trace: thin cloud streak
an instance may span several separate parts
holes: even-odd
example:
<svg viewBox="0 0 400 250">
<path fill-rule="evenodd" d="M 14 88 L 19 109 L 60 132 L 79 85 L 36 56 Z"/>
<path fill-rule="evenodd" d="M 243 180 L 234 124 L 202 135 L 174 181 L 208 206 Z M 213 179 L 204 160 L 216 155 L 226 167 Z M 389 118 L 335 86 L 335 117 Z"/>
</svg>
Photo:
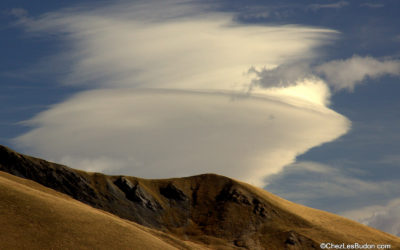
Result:
<svg viewBox="0 0 400 250">
<path fill-rule="evenodd" d="M 355 205 L 357 205 L 356 198 L 360 196 L 364 193 L 369 195 L 371 198 L 377 196 L 383 196 L 390 190 L 397 189 L 400 185 L 392 181 L 369 181 L 354 176 L 350 176 L 348 172 L 342 171 L 332 166 L 316 162 L 306 161 L 297 161 L 297 162 L 287 166 L 280 172 L 274 175 L 271 175 L 265 180 L 269 183 L 268 190 L 275 192 L 279 195 L 293 201 L 308 205 L 313 202 L 320 199 L 344 200 L 346 198 L 352 198 Z M 335 203 L 336 208 L 332 208 L 332 203 L 325 206 L 331 206 L 329 209 L 344 210 Z M 284 188 L 279 184 L 283 182 L 288 183 Z"/>
<path fill-rule="evenodd" d="M 344 7 L 350 4 L 346 1 L 338 1 L 340 2 L 325 4 L 311 4 L 307 6 L 307 8 L 312 10 L 327 9 L 339 9 Z"/>
<path fill-rule="evenodd" d="M 380 3 L 363 3 L 359 6 L 371 8 L 381 8 L 385 6 L 384 4 Z"/>
<path fill-rule="evenodd" d="M 366 179 L 363 173 L 357 175 L 350 173 L 355 170 L 350 167 L 341 170 L 337 167 L 310 161 L 298 161 L 293 164 L 286 166 L 281 172 L 269 176 L 265 181 L 269 184 L 266 188 L 270 191 L 289 200 L 309 206 L 313 207 L 318 204 L 317 208 L 337 213 L 348 218 L 378 229 L 398 236 L 400 232 L 400 200 L 396 198 L 391 200 L 387 196 L 395 190 L 399 190 L 400 184 L 397 180 L 384 180 L 376 181 Z M 362 197 L 368 197 L 368 200 L 363 199 Z M 282 182 L 287 184 L 282 186 Z"/>
</svg>

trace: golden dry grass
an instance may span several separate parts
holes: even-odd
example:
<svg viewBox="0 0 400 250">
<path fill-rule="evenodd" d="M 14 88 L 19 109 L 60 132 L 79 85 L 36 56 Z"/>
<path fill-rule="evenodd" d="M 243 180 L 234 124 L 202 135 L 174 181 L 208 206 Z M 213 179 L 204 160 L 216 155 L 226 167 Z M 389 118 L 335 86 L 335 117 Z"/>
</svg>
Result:
<svg viewBox="0 0 400 250">
<path fill-rule="evenodd" d="M 259 196 L 278 207 L 282 211 L 286 211 L 291 214 L 293 214 L 306 221 L 309 222 L 310 227 L 292 227 L 287 230 L 293 230 L 314 240 L 319 243 L 325 242 L 338 243 L 345 243 L 376 244 L 390 244 L 392 249 L 400 249 L 400 238 L 396 236 L 389 234 L 362 224 L 337 215 L 316 209 L 297 204 L 283 199 L 264 190 L 250 185 L 249 184 L 240 182 L 241 185 L 254 194 Z M 292 225 L 294 223 L 287 223 Z"/>
<path fill-rule="evenodd" d="M 205 249 L 201 246 L 190 242 L 184 242 L 166 234 L 149 229 L 132 222 L 121 219 L 117 217 L 74 200 L 68 196 L 42 186 L 32 181 L 26 180 L 0 171 L 0 249 Z"/>
</svg>

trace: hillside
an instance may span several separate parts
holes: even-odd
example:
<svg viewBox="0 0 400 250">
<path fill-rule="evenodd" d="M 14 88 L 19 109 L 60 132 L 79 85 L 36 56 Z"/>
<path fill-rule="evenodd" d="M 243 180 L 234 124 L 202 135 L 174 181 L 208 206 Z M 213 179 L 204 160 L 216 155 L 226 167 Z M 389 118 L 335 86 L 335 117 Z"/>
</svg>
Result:
<svg viewBox="0 0 400 250">
<path fill-rule="evenodd" d="M 400 249 L 400 238 L 391 235 L 333 214 L 310 208 L 287 201 L 258 188 L 223 176 L 208 174 L 184 178 L 152 180 L 123 176 L 109 176 L 97 173 L 88 173 L 17 153 L 5 147 L 0 147 L 0 170 L 21 177 L 32 180 L 49 188 L 3 173 L 1 175 L 1 204 L 10 204 L 1 208 L 7 211 L 0 214 L 3 225 L 8 225 L 11 229 L 1 229 L 0 246 L 11 237 L 30 235 L 28 226 L 21 228 L 25 221 L 30 221 L 30 214 L 40 214 L 32 224 L 42 236 L 32 236 L 32 242 L 41 243 L 50 238 L 59 240 L 57 244 L 64 244 L 82 241 L 82 246 L 98 246 L 106 248 L 116 240 L 122 248 L 138 244 L 135 240 L 151 249 L 167 249 L 163 244 L 172 247 L 192 249 L 205 246 L 215 249 L 318 249 L 321 242 L 348 243 L 392 244 L 392 249 Z M 84 242 L 82 238 L 91 238 L 99 236 L 104 244 L 92 241 Z M 88 227 L 85 232 L 77 232 L 81 225 Z M 80 222 L 73 216 L 82 214 Z M 65 225 L 63 229 L 57 225 Z M 147 244 L 161 244 L 152 246 Z M 100 228 L 101 235 L 97 234 Z M 70 197 L 82 202 L 77 202 Z"/>
<path fill-rule="evenodd" d="M 28 180 L 23 179 L 0 171 L 0 249 L 206 249 L 190 242 L 185 242 L 165 234 L 139 225 L 81 203 L 65 195 Z"/>
</svg>

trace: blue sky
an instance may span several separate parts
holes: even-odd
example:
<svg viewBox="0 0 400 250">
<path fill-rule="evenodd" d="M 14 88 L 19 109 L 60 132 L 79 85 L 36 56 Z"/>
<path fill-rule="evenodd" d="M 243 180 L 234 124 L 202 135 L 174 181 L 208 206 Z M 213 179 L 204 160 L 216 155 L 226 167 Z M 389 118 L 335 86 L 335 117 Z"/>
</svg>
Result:
<svg viewBox="0 0 400 250">
<path fill-rule="evenodd" d="M 247 181 L 292 201 L 340 214 L 397 235 L 400 231 L 400 151 L 400 100 L 398 96 L 400 88 L 400 32 L 399 1 L 219 1 L 187 2 L 175 1 L 158 2 L 90 1 L 48 1 L 39 5 L 29 1 L 1 1 L 0 6 L 0 48 L 2 56 L 0 66 L 0 143 L 21 151 L 87 170 L 115 174 L 119 173 L 156 178 L 215 172 Z"/>
</svg>

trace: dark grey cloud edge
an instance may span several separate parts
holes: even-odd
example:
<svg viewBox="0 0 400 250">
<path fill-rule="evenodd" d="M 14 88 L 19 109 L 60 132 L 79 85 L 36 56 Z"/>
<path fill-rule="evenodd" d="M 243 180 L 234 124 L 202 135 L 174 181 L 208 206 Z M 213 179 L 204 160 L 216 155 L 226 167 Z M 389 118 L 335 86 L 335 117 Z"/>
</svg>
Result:
<svg viewBox="0 0 400 250">
<path fill-rule="evenodd" d="M 319 65 L 313 65 L 311 62 L 305 61 L 296 62 L 288 64 L 283 64 L 271 69 L 262 68 L 260 71 L 253 67 L 249 69 L 248 73 L 254 73 L 257 77 L 252 82 L 253 85 L 259 86 L 267 88 L 272 87 L 284 87 L 294 85 L 299 81 L 309 78 L 321 78 L 327 82 L 330 87 L 335 91 L 344 90 L 353 91 L 356 85 L 360 84 L 367 78 L 378 78 L 387 75 L 396 77 L 400 77 L 400 60 L 392 59 L 378 59 L 367 56 L 365 57 L 354 55 L 353 57 L 342 60 L 335 60 L 326 62 Z"/>
</svg>

